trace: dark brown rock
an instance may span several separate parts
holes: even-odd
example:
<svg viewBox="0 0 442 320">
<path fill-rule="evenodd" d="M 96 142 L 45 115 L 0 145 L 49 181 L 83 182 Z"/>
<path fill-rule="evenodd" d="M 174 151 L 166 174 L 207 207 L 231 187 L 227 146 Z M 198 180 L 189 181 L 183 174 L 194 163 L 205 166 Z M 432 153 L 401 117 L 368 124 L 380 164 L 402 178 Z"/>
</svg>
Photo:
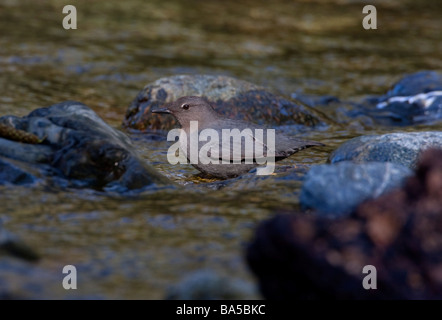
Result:
<svg viewBox="0 0 442 320">
<path fill-rule="evenodd" d="M 61 186 L 82 187 L 121 192 L 148 187 L 162 186 L 172 184 L 169 180 L 158 172 L 139 157 L 129 138 L 124 134 L 105 123 L 94 111 L 83 104 L 75 101 L 66 101 L 48 107 L 36 109 L 25 117 L 7 116 L 0 117 L 0 122 L 6 130 L 0 140 L 0 184 L 26 184 L 45 179 L 48 183 Z"/>
<path fill-rule="evenodd" d="M 215 106 L 217 112 L 230 118 L 246 121 L 253 121 L 259 124 L 286 125 L 298 124 L 308 126 L 314 126 L 322 123 L 321 116 L 312 109 L 298 102 L 278 96 L 261 87 L 248 82 L 225 76 L 197 75 L 179 75 L 160 79 L 144 87 L 128 108 L 123 124 L 124 127 L 140 130 L 169 130 L 178 124 L 172 116 L 161 116 L 151 113 L 152 108 L 157 108 L 166 103 L 174 101 L 183 96 L 203 96 Z"/>
<path fill-rule="evenodd" d="M 362 204 L 349 217 L 332 220 L 311 215 L 297 214 L 279 214 L 259 226 L 254 239 L 247 251 L 247 260 L 252 270 L 258 277 L 263 295 L 271 299 L 442 299 L 442 150 L 432 149 L 425 152 L 420 159 L 414 176 L 409 178 L 404 187 Z M 374 265 L 377 270 L 377 290 L 365 290 L 361 284 L 366 275 L 361 272 L 365 265 Z"/>
</svg>

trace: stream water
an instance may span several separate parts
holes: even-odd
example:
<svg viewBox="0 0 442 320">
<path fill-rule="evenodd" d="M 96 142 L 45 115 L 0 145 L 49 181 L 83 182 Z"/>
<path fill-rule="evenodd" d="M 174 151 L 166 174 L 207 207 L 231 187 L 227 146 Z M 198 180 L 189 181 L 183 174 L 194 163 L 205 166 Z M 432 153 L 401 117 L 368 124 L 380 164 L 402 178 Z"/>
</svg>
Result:
<svg viewBox="0 0 442 320">
<path fill-rule="evenodd" d="M 335 96 L 356 101 L 366 96 L 386 93 L 392 84 L 406 74 L 422 70 L 442 70 L 441 1 L 373 1 L 378 13 L 377 30 L 363 30 L 362 25 L 364 3 L 360 1 L 316 0 L 308 1 L 215 0 L 167 1 L 116 0 L 75 1 L 78 30 L 65 30 L 62 26 L 64 1 L 0 0 L 0 115 L 12 114 L 22 116 L 39 107 L 44 107 L 65 100 L 78 100 L 92 108 L 107 122 L 119 130 L 127 107 L 144 85 L 162 77 L 179 74 L 222 74 L 257 83 L 285 96 L 297 93 Z M 359 119 L 347 119 L 336 109 L 323 109 L 326 115 L 337 122 L 324 129 L 305 133 L 308 138 L 326 143 L 327 147 L 308 149 L 286 160 L 281 165 L 299 167 L 299 178 L 270 185 L 264 180 L 252 188 L 234 187 L 216 191 L 204 188 L 195 176 L 198 172 L 191 165 L 172 166 L 166 162 L 167 142 L 144 139 L 141 133 L 132 136 L 141 156 L 161 172 L 184 187 L 179 190 L 163 190 L 123 196 L 90 190 L 64 190 L 39 187 L 0 186 L 0 223 L 37 251 L 43 258 L 24 274 L 10 270 L 10 287 L 19 295 L 37 298 L 85 298 L 159 299 L 165 297 L 168 288 L 193 272 L 207 269 L 244 285 L 243 298 L 259 298 L 253 278 L 244 261 L 244 250 L 258 222 L 281 210 L 297 210 L 302 175 L 311 165 L 325 162 L 329 153 L 344 141 L 359 135 L 403 131 L 442 130 L 442 124 L 396 127 L 369 125 Z M 64 265 L 77 266 L 79 281 L 77 290 L 65 291 L 61 285 Z"/>
</svg>

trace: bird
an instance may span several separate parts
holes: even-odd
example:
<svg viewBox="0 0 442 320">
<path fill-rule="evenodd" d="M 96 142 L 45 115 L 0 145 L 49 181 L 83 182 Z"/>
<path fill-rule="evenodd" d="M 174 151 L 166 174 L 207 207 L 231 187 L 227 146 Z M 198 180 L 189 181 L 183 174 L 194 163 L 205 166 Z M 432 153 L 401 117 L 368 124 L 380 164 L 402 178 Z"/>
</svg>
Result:
<svg viewBox="0 0 442 320">
<path fill-rule="evenodd" d="M 192 165 L 202 173 L 216 178 L 225 179 L 237 177 L 248 172 L 273 157 L 273 163 L 284 159 L 303 149 L 316 146 L 324 146 L 324 144 L 314 141 L 303 140 L 289 136 L 283 133 L 274 131 L 274 134 L 266 127 L 253 123 L 226 117 L 218 113 L 213 106 L 205 97 L 195 96 L 183 96 L 174 101 L 161 106 L 152 108 L 151 113 L 170 114 L 174 116 L 182 127 L 179 142 L 180 148 Z M 198 152 L 205 148 L 203 154 L 207 155 L 211 162 L 197 161 L 192 156 L 192 145 L 189 137 L 197 133 L 200 137 L 196 143 Z M 223 134 L 226 130 L 232 132 L 237 129 L 236 133 L 242 132 L 243 136 L 237 139 L 226 136 L 223 142 Z M 201 134 L 209 132 L 210 141 L 206 143 L 208 135 L 201 142 Z M 222 144 L 228 139 L 228 144 Z M 262 152 L 258 152 L 260 147 Z"/>
</svg>

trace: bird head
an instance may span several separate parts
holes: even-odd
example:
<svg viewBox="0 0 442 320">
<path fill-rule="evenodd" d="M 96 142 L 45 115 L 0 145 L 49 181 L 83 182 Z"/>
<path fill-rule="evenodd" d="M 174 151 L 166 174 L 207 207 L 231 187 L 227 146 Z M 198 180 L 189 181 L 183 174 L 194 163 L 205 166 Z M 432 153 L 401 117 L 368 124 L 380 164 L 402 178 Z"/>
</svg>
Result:
<svg viewBox="0 0 442 320">
<path fill-rule="evenodd" d="M 177 119 L 181 126 L 185 128 L 190 126 L 190 121 L 197 121 L 203 125 L 207 124 L 216 119 L 218 115 L 215 111 L 212 106 L 205 98 L 196 96 L 186 96 L 180 98 L 173 102 L 165 104 L 158 108 L 153 108 L 151 112 L 156 113 L 171 114 Z"/>
</svg>

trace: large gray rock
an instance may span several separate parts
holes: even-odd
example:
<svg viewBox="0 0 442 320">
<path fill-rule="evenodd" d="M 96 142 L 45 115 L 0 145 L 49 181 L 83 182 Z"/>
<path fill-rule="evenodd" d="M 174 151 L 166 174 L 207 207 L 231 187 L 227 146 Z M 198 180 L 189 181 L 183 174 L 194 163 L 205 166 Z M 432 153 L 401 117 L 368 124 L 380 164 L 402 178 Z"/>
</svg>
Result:
<svg viewBox="0 0 442 320">
<path fill-rule="evenodd" d="M 341 162 L 333 165 L 321 165 L 313 166 L 307 174 L 302 187 L 300 197 L 300 204 L 305 209 L 310 208 L 330 216 L 336 216 L 348 214 L 353 210 L 362 202 L 368 199 L 375 198 L 392 189 L 401 186 L 405 178 L 412 174 L 411 170 L 403 166 L 391 163 L 374 162 L 362 164 L 358 164 L 350 162 Z"/>
<path fill-rule="evenodd" d="M 275 95 L 264 88 L 245 81 L 225 76 L 199 75 L 178 75 L 173 77 L 162 78 L 145 86 L 128 108 L 123 125 L 127 127 L 142 130 L 169 130 L 177 125 L 175 118 L 171 116 L 152 114 L 151 109 L 162 105 L 167 102 L 171 102 L 183 96 L 204 96 L 212 103 L 218 112 L 229 117 L 242 120 L 275 125 L 298 125 L 313 126 L 323 123 L 319 114 L 312 109 L 294 100 L 288 99 Z"/>
<path fill-rule="evenodd" d="M 21 118 L 13 116 L 3 116 L 0 120 L 3 129 L 0 133 L 0 184 L 5 183 L 24 184 L 39 179 L 47 179 L 56 184 L 75 187 L 85 187 L 121 191 L 156 185 L 172 184 L 169 180 L 157 172 L 143 161 L 139 159 L 128 137 L 105 123 L 96 113 L 86 106 L 78 102 L 72 101 L 67 101 L 48 107 L 34 110 L 27 116 Z"/>
<path fill-rule="evenodd" d="M 332 163 L 350 160 L 358 163 L 371 161 L 388 162 L 393 162 L 410 168 L 414 168 L 417 162 L 419 156 L 423 151 L 433 147 L 442 148 L 442 132 L 438 131 L 430 132 L 394 133 L 382 135 L 371 135 L 358 137 L 350 140 L 344 143 L 330 155 L 329 160 Z"/>
</svg>

